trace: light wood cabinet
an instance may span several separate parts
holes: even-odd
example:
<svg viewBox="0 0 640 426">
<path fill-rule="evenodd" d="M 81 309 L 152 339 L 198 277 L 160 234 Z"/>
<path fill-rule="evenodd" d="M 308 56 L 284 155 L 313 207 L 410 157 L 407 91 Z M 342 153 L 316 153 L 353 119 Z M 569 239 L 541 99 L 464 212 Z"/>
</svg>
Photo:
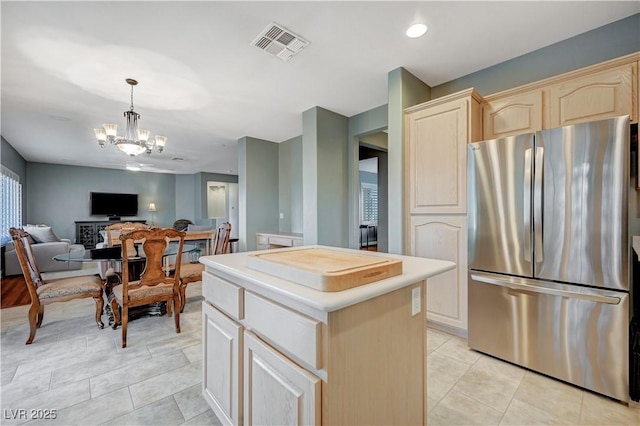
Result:
<svg viewBox="0 0 640 426">
<path fill-rule="evenodd" d="M 301 305 L 297 299 L 287 301 L 272 291 L 270 286 L 263 292 L 253 279 L 244 278 L 253 273 L 244 268 L 241 278 L 208 269 L 203 273 L 203 387 L 205 398 L 224 425 L 304 424 L 426 424 L 426 357 L 425 280 L 327 312 Z M 407 261 L 405 268 L 415 274 L 415 268 Z"/>
<path fill-rule="evenodd" d="M 230 319 L 210 304 L 202 303 L 203 319 L 203 395 L 221 421 L 225 424 L 242 424 L 242 394 L 240 384 L 242 380 L 241 362 L 243 330 L 239 324 Z"/>
<path fill-rule="evenodd" d="M 549 117 L 547 129 L 583 122 L 609 118 L 627 114 L 632 115 L 633 107 L 633 94 L 632 87 L 636 69 L 636 64 L 627 64 L 616 68 L 576 78 L 550 86 L 548 90 L 548 109 Z"/>
<path fill-rule="evenodd" d="M 483 140 L 492 139 L 541 130 L 543 123 L 543 90 L 534 90 L 534 91 L 522 94 L 518 94 L 502 98 L 483 105 Z"/>
<path fill-rule="evenodd" d="M 427 320 L 460 330 L 467 330 L 467 215 L 420 215 L 411 217 L 411 236 L 410 241 L 412 254 L 421 257 L 452 261 L 456 263 L 456 268 L 431 279 L 427 288 Z"/>
<path fill-rule="evenodd" d="M 632 123 L 638 122 L 638 101 L 639 95 L 638 59 L 640 55 L 636 53 L 559 75 L 494 94 L 485 96 L 485 102 L 483 106 L 483 139 L 491 139 L 590 121 L 605 119 L 623 115 L 629 115 Z"/>
<path fill-rule="evenodd" d="M 469 90 L 418 105 L 405 110 L 406 158 L 407 171 L 408 210 L 412 214 L 449 213 L 466 213 L 466 145 L 468 141 L 481 139 L 480 110 L 480 96 L 473 90 Z"/>
<path fill-rule="evenodd" d="M 433 325 L 439 325 L 456 334 L 465 335 L 467 328 L 467 252 L 466 217 L 467 143 L 482 140 L 482 98 L 472 89 L 461 92 L 416 106 L 405 110 L 406 158 L 407 179 L 406 184 L 408 202 L 406 228 L 407 252 L 413 256 L 455 261 L 456 268 L 430 280 L 427 289 L 427 318 Z M 502 107 L 497 105 L 498 116 L 511 117 L 522 113 L 513 108 L 505 108 L 511 112 L 504 112 Z M 503 124 L 499 131 L 508 132 Z"/>
<path fill-rule="evenodd" d="M 247 425 L 305 425 L 320 424 L 321 383 L 320 379 L 298 366 L 281 354 L 270 347 L 253 334 L 245 331 L 244 372 L 244 418 Z"/>
<path fill-rule="evenodd" d="M 261 232 L 256 234 L 257 244 L 257 250 L 263 250 L 275 248 L 290 247 L 296 247 L 304 245 L 303 239 L 303 235 L 299 233 L 282 233 L 278 232 L 274 233 L 269 233 Z"/>
</svg>

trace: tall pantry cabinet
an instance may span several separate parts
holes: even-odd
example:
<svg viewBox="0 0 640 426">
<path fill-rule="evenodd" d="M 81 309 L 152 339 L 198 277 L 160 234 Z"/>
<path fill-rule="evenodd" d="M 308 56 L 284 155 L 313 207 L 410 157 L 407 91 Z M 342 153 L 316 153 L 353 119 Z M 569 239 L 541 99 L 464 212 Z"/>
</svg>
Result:
<svg viewBox="0 0 640 426">
<path fill-rule="evenodd" d="M 407 215 L 407 252 L 411 255 L 453 261 L 457 265 L 455 269 L 430 279 L 427 288 L 427 320 L 458 334 L 466 335 L 467 325 L 467 251 L 466 156 L 467 143 L 482 140 L 482 98 L 473 88 L 405 109 L 405 155 Z"/>
</svg>

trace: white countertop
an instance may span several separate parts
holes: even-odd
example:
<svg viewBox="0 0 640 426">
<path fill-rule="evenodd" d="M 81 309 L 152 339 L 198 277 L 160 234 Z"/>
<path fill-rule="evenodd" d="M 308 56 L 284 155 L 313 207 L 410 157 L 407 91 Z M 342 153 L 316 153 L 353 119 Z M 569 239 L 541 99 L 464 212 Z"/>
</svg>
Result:
<svg viewBox="0 0 640 426">
<path fill-rule="evenodd" d="M 275 231 L 277 232 L 258 232 L 255 234 L 260 235 L 280 236 L 289 237 L 302 238 L 304 234 L 300 233 L 282 232 Z"/>
<path fill-rule="evenodd" d="M 319 247 L 371 256 L 379 256 L 403 260 L 403 273 L 397 276 L 339 292 L 324 292 L 312 289 L 247 267 L 247 257 L 251 252 L 238 253 L 201 257 L 200 261 L 209 270 L 219 271 L 242 280 L 244 285 L 268 292 L 305 305 L 322 312 L 331 312 L 407 286 L 438 274 L 455 268 L 455 263 L 447 261 L 348 249 L 334 247 L 314 246 L 303 246 L 306 248 Z M 295 250 L 300 248 L 286 248 L 281 250 Z M 268 251 L 259 251 L 263 253 Z"/>
</svg>

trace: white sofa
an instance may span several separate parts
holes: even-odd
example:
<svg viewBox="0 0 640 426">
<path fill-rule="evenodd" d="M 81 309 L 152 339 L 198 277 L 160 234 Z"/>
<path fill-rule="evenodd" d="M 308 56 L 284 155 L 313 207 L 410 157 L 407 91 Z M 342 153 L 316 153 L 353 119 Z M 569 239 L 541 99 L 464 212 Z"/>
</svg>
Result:
<svg viewBox="0 0 640 426">
<path fill-rule="evenodd" d="M 33 240 L 31 243 L 32 250 L 34 254 L 36 263 L 41 273 L 60 271 L 66 271 L 82 269 L 82 262 L 66 262 L 53 260 L 53 256 L 74 251 L 84 251 L 84 246 L 80 244 L 72 244 L 71 240 L 58 238 L 49 226 L 41 225 L 26 225 L 22 228 L 30 234 Z M 17 275 L 23 274 L 22 272 L 13 243 L 9 242 L 5 247 L 4 264 L 4 272 L 6 276 Z"/>
</svg>

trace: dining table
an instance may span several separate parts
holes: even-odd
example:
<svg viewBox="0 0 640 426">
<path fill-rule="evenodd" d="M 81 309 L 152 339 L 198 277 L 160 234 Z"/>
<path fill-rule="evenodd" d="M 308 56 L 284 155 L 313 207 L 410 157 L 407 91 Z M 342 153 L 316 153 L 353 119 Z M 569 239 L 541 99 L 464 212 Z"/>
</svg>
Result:
<svg viewBox="0 0 640 426">
<path fill-rule="evenodd" d="M 109 325 L 113 325 L 114 317 L 110 304 L 113 297 L 112 288 L 122 282 L 121 274 L 122 266 L 122 250 L 120 246 L 104 248 L 79 250 L 60 254 L 53 256 L 53 260 L 63 262 L 93 262 L 106 263 L 108 271 L 103 278 L 103 287 L 107 300 L 105 311 L 109 320 Z M 135 254 L 131 254 L 127 259 L 129 263 L 129 280 L 138 280 L 146 265 L 146 257 L 141 244 L 135 243 Z M 134 320 L 146 315 L 161 316 L 167 312 L 166 302 L 157 302 L 149 305 L 134 307 L 129 309 L 129 320 Z M 179 245 L 177 241 L 170 241 L 163 254 L 163 265 L 166 265 L 165 274 L 169 275 L 173 272 L 171 267 L 176 263 L 169 258 L 177 255 Z M 198 246 L 193 244 L 183 244 L 182 253 L 182 262 L 197 263 L 198 259 L 191 256 L 192 253 L 197 255 L 199 251 Z"/>
</svg>

